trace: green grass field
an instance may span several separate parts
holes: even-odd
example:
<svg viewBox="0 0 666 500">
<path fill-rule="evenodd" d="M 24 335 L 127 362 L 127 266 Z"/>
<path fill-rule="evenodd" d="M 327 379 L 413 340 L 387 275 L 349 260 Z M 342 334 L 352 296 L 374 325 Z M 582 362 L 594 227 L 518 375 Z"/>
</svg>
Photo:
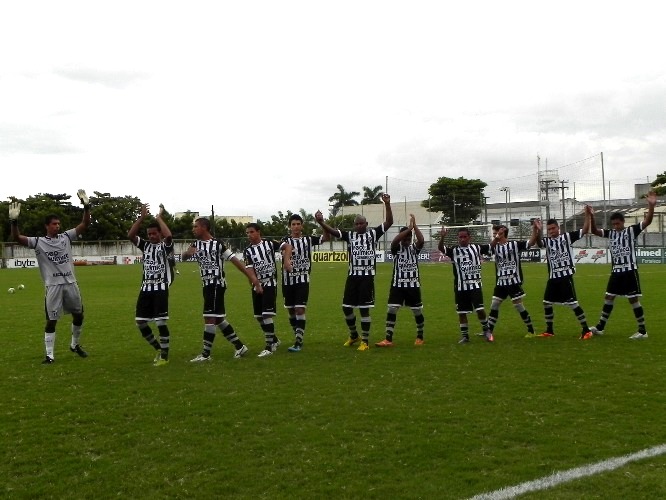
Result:
<svg viewBox="0 0 666 500">
<path fill-rule="evenodd" d="M 347 335 L 340 307 L 346 269 L 345 264 L 320 264 L 315 266 L 304 351 L 296 354 L 285 351 L 292 339 L 284 311 L 277 317 L 277 332 L 284 342 L 276 356 L 257 359 L 264 337 L 251 315 L 250 294 L 245 278 L 229 265 L 228 318 L 251 351 L 247 357 L 235 361 L 232 346 L 221 336 L 216 340 L 212 362 L 203 365 L 188 363 L 201 349 L 202 328 L 200 283 L 196 264 L 179 264 L 180 274 L 171 290 L 171 363 L 164 367 L 152 367 L 153 351 L 138 334 L 133 317 L 141 270 L 139 266 L 107 266 L 76 268 L 86 310 L 82 343 L 91 356 L 83 360 L 68 351 L 70 316 L 59 323 L 55 365 L 43 366 L 43 286 L 36 270 L 0 270 L 0 372 L 1 498 L 465 498 L 666 443 L 665 408 L 666 343 L 661 328 L 666 318 L 665 266 L 643 265 L 641 272 L 649 340 L 629 341 L 636 325 L 626 299 L 618 300 L 605 336 L 579 341 L 579 327 L 570 309 L 555 308 L 556 338 L 524 339 L 524 326 L 512 306 L 503 304 L 494 345 L 473 337 L 471 344 L 461 346 L 453 300 L 451 267 L 443 264 L 422 265 L 426 345 L 415 347 L 413 316 L 401 309 L 392 348 L 362 352 L 342 347 Z M 666 456 L 662 455 L 524 496 L 528 498 L 666 498 Z M 579 298 L 591 325 L 598 319 L 609 268 L 601 265 L 580 265 L 575 279 Z M 527 306 L 539 331 L 544 327 L 541 300 L 547 270 L 541 264 L 525 265 Z M 379 265 L 371 343 L 382 339 L 390 265 Z M 486 305 L 490 303 L 494 267 L 484 266 Z M 3 291 L 21 282 L 27 287 L 11 296 Z M 471 332 L 479 331 L 477 318 L 470 318 Z"/>
</svg>

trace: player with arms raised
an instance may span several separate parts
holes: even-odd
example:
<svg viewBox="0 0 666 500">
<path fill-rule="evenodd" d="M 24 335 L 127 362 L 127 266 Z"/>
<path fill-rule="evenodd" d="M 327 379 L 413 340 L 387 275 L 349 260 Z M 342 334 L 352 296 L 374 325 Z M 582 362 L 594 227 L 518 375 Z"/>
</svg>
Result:
<svg viewBox="0 0 666 500">
<path fill-rule="evenodd" d="M 153 364 L 157 366 L 162 366 L 168 363 L 169 356 L 170 334 L 167 322 L 169 318 L 169 288 L 173 280 L 173 274 L 169 259 L 174 253 L 173 241 L 171 232 L 163 219 L 164 206 L 160 204 L 160 210 L 154 221 L 147 226 L 147 240 L 142 239 L 138 234 L 142 223 L 149 214 L 149 208 L 148 204 L 142 204 L 139 216 L 128 232 L 128 240 L 142 252 L 143 273 L 141 285 L 135 311 L 135 322 L 142 336 L 157 352 Z M 151 321 L 155 322 L 159 333 L 159 342 L 155 337 L 150 326 Z"/>
<path fill-rule="evenodd" d="M 10 204 L 9 211 L 12 238 L 20 244 L 34 249 L 40 272 L 46 288 L 45 305 L 46 321 L 44 337 L 46 354 L 43 364 L 53 364 L 55 359 L 54 350 L 57 322 L 63 314 L 72 314 L 70 351 L 85 359 L 88 355 L 79 344 L 84 317 L 82 300 L 79 287 L 74 272 L 72 254 L 72 242 L 89 227 L 91 219 L 89 198 L 83 189 L 79 189 L 77 195 L 83 205 L 83 220 L 74 228 L 60 233 L 60 218 L 56 215 L 48 215 L 45 219 L 46 237 L 30 237 L 20 234 L 18 223 L 21 206 L 16 202 Z"/>
<path fill-rule="evenodd" d="M 371 324 L 370 308 L 374 308 L 376 263 L 375 251 L 379 238 L 393 225 L 393 217 L 389 194 L 385 193 L 381 196 L 385 207 L 386 219 L 381 225 L 369 230 L 366 218 L 361 215 L 357 215 L 354 222 L 354 231 L 346 231 L 333 228 L 326 223 L 320 210 L 316 212 L 315 218 L 322 228 L 331 235 L 347 242 L 347 251 L 349 264 L 343 299 L 342 308 L 345 320 L 349 330 L 349 337 L 343 346 L 352 346 L 360 341 L 358 350 L 365 351 L 369 349 L 369 339 Z M 361 317 L 362 336 L 359 337 L 356 326 L 356 316 L 353 309 L 358 309 Z"/>
</svg>

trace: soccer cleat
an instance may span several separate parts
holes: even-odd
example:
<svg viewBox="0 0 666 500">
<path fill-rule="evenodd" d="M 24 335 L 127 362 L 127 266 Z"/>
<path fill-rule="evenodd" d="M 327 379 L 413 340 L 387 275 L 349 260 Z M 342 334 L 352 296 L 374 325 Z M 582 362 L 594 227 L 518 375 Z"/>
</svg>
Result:
<svg viewBox="0 0 666 500">
<path fill-rule="evenodd" d="M 162 359 L 160 356 L 160 358 L 155 360 L 153 364 L 155 366 L 164 366 L 168 364 L 170 360 L 166 359 Z"/>
<path fill-rule="evenodd" d="M 639 340 L 648 338 L 648 336 L 647 332 L 643 333 L 639 332 L 635 332 L 632 336 L 628 337 L 633 340 Z"/>
<path fill-rule="evenodd" d="M 207 356 L 202 353 L 203 354 L 200 354 L 194 358 L 189 361 L 191 362 L 206 362 L 211 360 L 213 358 L 209 355 Z"/>
<path fill-rule="evenodd" d="M 458 342 L 458 344 L 465 344 L 470 343 L 470 340 L 468 336 L 463 336 Z"/>
<path fill-rule="evenodd" d="M 544 332 L 538 335 L 540 337 L 553 337 L 554 335 L 554 333 L 550 332 Z"/>
<path fill-rule="evenodd" d="M 534 338 L 538 336 L 533 332 L 528 332 L 527 334 L 526 332 L 525 338 Z"/>
<path fill-rule="evenodd" d="M 159 350 L 157 350 L 156 353 L 153 363 L 154 364 L 156 364 L 161 358 L 161 351 Z"/>
<path fill-rule="evenodd" d="M 354 337 L 356 338 L 350 337 L 349 338 L 343 345 L 346 347 L 350 347 L 354 345 L 359 342 L 360 342 L 360 337 Z"/>
<path fill-rule="evenodd" d="M 259 353 L 257 357 L 267 357 L 272 355 L 273 353 L 273 351 L 268 349 L 264 349 Z"/>
<path fill-rule="evenodd" d="M 271 350 L 274 352 L 276 352 L 278 348 L 281 344 L 281 342 L 278 338 L 271 346 Z"/>
<path fill-rule="evenodd" d="M 369 345 L 365 342 L 361 342 L 357 350 L 360 351 L 366 351 L 370 349 Z"/>
<path fill-rule="evenodd" d="M 79 344 L 77 344 L 73 347 L 70 346 L 70 351 L 77 354 L 78 355 L 83 358 L 85 358 L 88 356 L 87 352 L 83 350 Z"/>
<path fill-rule="evenodd" d="M 244 356 L 248 351 L 248 349 L 246 345 L 242 345 L 242 347 L 236 350 L 234 354 L 234 358 L 237 359 L 238 359 Z"/>
<path fill-rule="evenodd" d="M 593 326 L 588 329 L 591 331 L 593 335 L 598 336 L 602 335 L 604 334 L 604 330 L 599 330 L 597 327 Z"/>
<path fill-rule="evenodd" d="M 420 338 L 416 338 L 414 345 L 418 346 L 423 345 L 424 345 L 424 339 Z"/>
<path fill-rule="evenodd" d="M 376 347 L 392 347 L 393 345 L 392 341 L 390 341 L 386 339 L 376 343 L 375 344 Z"/>
<path fill-rule="evenodd" d="M 587 331 L 582 333 L 580 339 L 583 340 L 587 340 L 591 338 L 592 338 L 593 334 L 591 331 Z"/>
<path fill-rule="evenodd" d="M 295 344 L 295 345 L 288 347 L 288 351 L 291 352 L 300 352 L 302 349 L 302 345 L 300 344 Z"/>
<path fill-rule="evenodd" d="M 485 340 L 488 342 L 494 342 L 494 337 L 492 333 L 492 332 L 489 331 L 484 333 Z"/>
<path fill-rule="evenodd" d="M 47 356 L 46 356 L 44 360 L 43 359 L 42 364 L 53 364 L 54 362 L 54 358 Z"/>
</svg>

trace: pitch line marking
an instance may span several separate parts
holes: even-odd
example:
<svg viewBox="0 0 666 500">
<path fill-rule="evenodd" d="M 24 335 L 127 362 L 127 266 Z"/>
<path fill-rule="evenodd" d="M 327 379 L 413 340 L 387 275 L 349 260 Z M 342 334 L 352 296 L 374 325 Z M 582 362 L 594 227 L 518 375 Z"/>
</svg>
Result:
<svg viewBox="0 0 666 500">
<path fill-rule="evenodd" d="M 542 478 L 526 482 L 513 486 L 474 496 L 470 500 L 493 500 L 510 499 L 523 494 L 547 489 L 578 479 L 617 469 L 631 462 L 666 454 L 666 444 L 662 444 L 654 447 L 645 449 L 635 453 L 609 459 L 592 464 L 574 468 L 561 472 L 557 472 Z"/>
</svg>

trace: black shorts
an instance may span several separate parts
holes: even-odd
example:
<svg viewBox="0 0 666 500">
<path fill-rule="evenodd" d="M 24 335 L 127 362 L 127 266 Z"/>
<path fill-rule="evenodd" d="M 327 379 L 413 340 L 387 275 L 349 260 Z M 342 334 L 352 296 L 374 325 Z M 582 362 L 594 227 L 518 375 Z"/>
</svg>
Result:
<svg viewBox="0 0 666 500">
<path fill-rule="evenodd" d="M 638 270 L 629 270 L 631 271 L 617 272 L 612 272 L 607 285 L 606 294 L 614 296 L 621 296 L 630 298 L 642 296 L 639 277 Z"/>
<path fill-rule="evenodd" d="M 276 287 L 270 286 L 263 286 L 263 293 L 259 294 L 252 290 L 253 315 L 256 319 L 265 315 L 276 316 L 276 299 L 277 291 Z"/>
<path fill-rule="evenodd" d="M 343 300 L 343 307 L 360 308 L 367 308 L 374 307 L 375 296 L 374 283 L 374 276 L 348 276 L 345 285 Z"/>
<path fill-rule="evenodd" d="M 456 311 L 460 314 L 473 312 L 484 308 L 482 288 L 478 288 L 470 290 L 455 291 Z"/>
<path fill-rule="evenodd" d="M 286 285 L 282 285 L 282 292 L 284 300 L 284 308 L 306 307 L 309 296 L 309 283 L 298 283 L 300 284 Z"/>
<path fill-rule="evenodd" d="M 140 291 L 136 304 L 135 321 L 168 320 L 168 290 L 158 290 L 156 291 Z"/>
<path fill-rule="evenodd" d="M 421 287 L 395 287 L 391 286 L 388 299 L 388 306 L 395 306 L 399 307 L 403 305 L 412 308 L 418 308 L 422 307 L 421 291 Z"/>
<path fill-rule="evenodd" d="M 552 278 L 547 281 L 543 301 L 555 304 L 571 304 L 578 301 L 577 300 L 576 294 L 572 276 L 557 278 Z"/>
<path fill-rule="evenodd" d="M 513 300 L 520 299 L 526 295 L 520 284 L 513 284 L 509 285 L 496 285 L 493 294 L 493 298 L 504 300 L 510 297 L 512 301 Z"/>
<path fill-rule="evenodd" d="M 226 316 L 225 303 L 224 297 L 227 289 L 219 284 L 212 284 L 203 286 L 203 299 L 204 297 L 203 314 L 204 318 L 209 317 L 213 317 L 222 318 Z"/>
</svg>

